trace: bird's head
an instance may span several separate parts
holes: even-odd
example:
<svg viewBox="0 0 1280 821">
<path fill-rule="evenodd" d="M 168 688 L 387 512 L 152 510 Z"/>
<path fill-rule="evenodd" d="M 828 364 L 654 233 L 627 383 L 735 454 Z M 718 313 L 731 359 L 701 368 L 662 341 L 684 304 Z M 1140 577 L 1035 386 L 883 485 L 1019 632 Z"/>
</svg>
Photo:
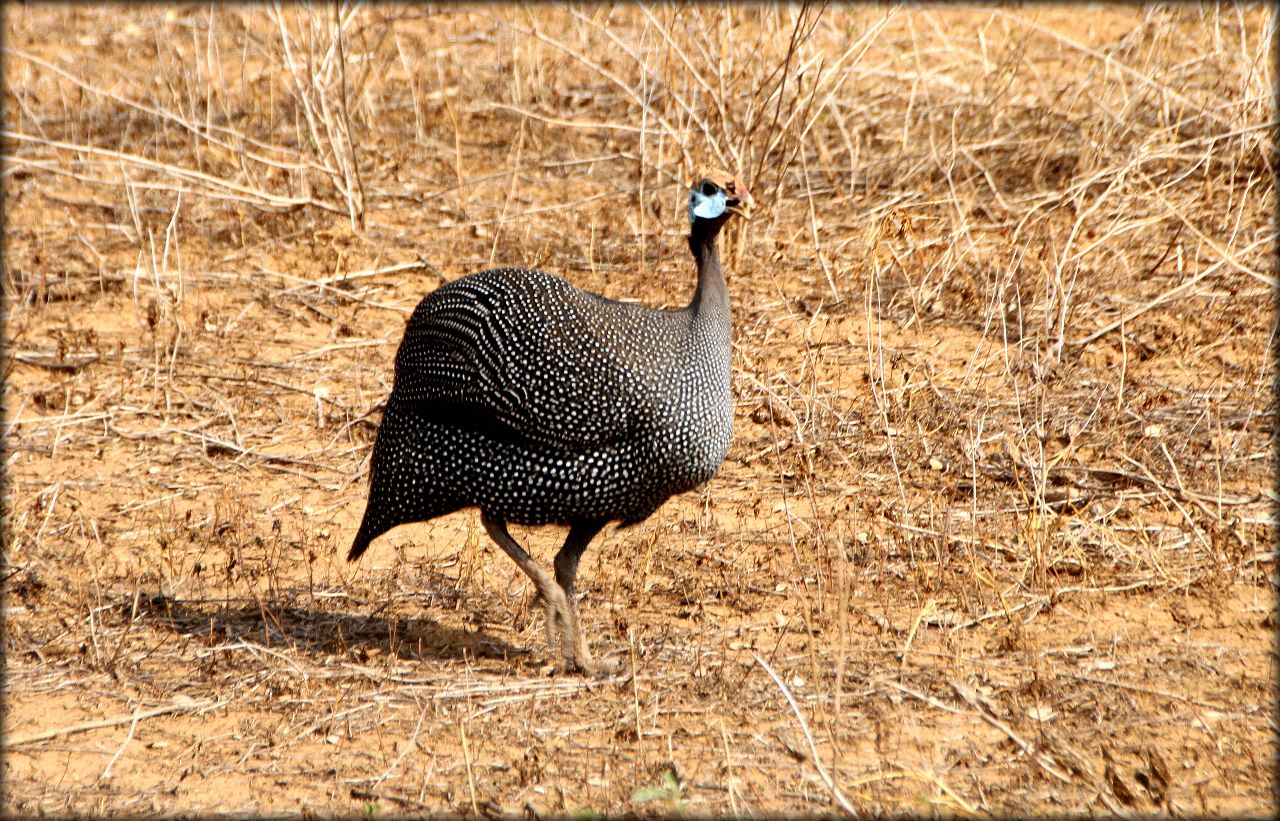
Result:
<svg viewBox="0 0 1280 821">
<path fill-rule="evenodd" d="M 736 180 L 735 176 L 718 169 L 701 169 L 694 177 L 690 188 L 688 210 L 691 227 L 704 220 L 719 225 L 724 223 L 731 214 L 748 220 L 754 200 L 744 186 Z"/>
</svg>

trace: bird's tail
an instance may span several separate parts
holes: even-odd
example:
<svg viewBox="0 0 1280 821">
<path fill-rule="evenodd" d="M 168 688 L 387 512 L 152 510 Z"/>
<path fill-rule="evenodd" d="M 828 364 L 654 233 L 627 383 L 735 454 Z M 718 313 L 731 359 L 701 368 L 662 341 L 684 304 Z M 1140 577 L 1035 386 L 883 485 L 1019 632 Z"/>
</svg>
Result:
<svg viewBox="0 0 1280 821">
<path fill-rule="evenodd" d="M 366 550 L 374 538 L 390 527 L 384 527 L 378 531 L 375 523 L 378 518 L 378 503 L 379 497 L 376 492 L 377 486 L 374 481 L 376 476 L 376 460 L 371 460 L 369 491 L 369 496 L 360 526 L 349 550 L 347 556 L 347 561 L 353 561 L 359 558 Z"/>
<path fill-rule="evenodd" d="M 366 550 L 374 537 L 368 533 L 368 528 L 362 524 L 348 552 L 347 557 L 347 561 L 354 561 L 360 557 Z"/>
<path fill-rule="evenodd" d="M 381 500 L 385 492 L 380 489 L 378 482 L 379 474 L 380 450 L 386 419 L 384 414 L 383 424 L 379 428 L 370 460 L 368 491 L 366 506 L 359 528 L 347 555 L 347 561 L 355 561 L 366 551 L 372 540 L 394 525 L 385 525 L 379 528 L 379 521 L 384 517 L 381 512 Z"/>
<path fill-rule="evenodd" d="M 430 462 L 404 458 L 405 453 L 413 451 L 429 455 L 432 445 L 419 445 L 420 431 L 389 407 L 380 426 L 371 457 L 368 500 L 360 526 L 348 552 L 348 561 L 357 560 L 375 539 L 398 525 L 428 520 L 461 508 L 465 503 L 453 497 Z"/>
</svg>

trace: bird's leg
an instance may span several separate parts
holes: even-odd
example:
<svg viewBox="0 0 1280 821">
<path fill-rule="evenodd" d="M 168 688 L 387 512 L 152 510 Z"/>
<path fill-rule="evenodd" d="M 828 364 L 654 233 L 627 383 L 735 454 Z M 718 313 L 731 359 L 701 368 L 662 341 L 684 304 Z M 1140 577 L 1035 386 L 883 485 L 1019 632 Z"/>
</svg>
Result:
<svg viewBox="0 0 1280 821">
<path fill-rule="evenodd" d="M 562 642 L 559 624 L 560 620 L 559 613 L 553 601 L 540 593 L 539 596 L 542 600 L 544 607 L 544 628 L 547 644 L 551 652 L 556 652 L 557 648 L 562 647 Z"/>
<path fill-rule="evenodd" d="M 489 535 L 516 563 L 533 582 L 546 608 L 546 630 L 549 643 L 553 651 L 565 641 L 562 627 L 557 630 L 557 625 L 568 626 L 571 622 L 567 598 L 563 590 L 556 580 L 532 558 L 514 539 L 509 533 L 505 522 L 499 519 L 493 519 L 482 512 L 482 521 Z M 573 660 L 568 657 L 569 666 L 573 667 Z"/>
<path fill-rule="evenodd" d="M 593 660 L 582 630 L 575 591 L 575 581 L 579 559 L 594 536 L 598 534 L 606 522 L 602 520 L 579 520 L 572 524 L 565 542 L 554 561 L 556 581 L 564 593 L 568 607 L 568 622 L 561 625 L 561 639 L 566 660 L 574 662 L 586 672 L 604 672 L 609 666 Z"/>
</svg>

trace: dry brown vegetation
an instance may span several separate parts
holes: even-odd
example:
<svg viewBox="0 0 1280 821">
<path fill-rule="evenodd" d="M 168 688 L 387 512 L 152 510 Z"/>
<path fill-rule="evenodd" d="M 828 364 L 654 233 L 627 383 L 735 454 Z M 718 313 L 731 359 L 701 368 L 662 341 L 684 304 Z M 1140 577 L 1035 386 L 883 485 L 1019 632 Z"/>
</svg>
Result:
<svg viewBox="0 0 1280 821">
<path fill-rule="evenodd" d="M 951 8 L 772 6 L 90 6 L 4 5 L 5 813 L 278 812 L 349 814 L 903 812 L 1267 813 L 1274 800 L 1274 410 L 1273 17 L 1261 6 Z M 605 532 L 583 561 L 584 614 L 596 651 L 621 661 L 626 674 L 600 681 L 546 674 L 540 615 L 525 577 L 484 536 L 474 510 L 393 531 L 354 567 L 342 559 L 363 507 L 368 454 L 406 313 L 437 284 L 494 264 L 537 265 L 611 297 L 674 307 L 693 289 L 682 216 L 684 174 L 702 160 L 740 170 L 761 208 L 733 242 L 736 438 L 720 476 L 633 529 Z M 519 532 L 547 559 L 561 533 L 548 527 Z"/>
</svg>

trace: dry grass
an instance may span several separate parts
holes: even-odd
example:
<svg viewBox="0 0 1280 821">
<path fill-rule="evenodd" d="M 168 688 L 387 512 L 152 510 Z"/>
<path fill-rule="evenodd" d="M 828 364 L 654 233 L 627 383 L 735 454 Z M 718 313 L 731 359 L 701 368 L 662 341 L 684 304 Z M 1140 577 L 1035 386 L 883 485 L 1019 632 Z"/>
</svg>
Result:
<svg viewBox="0 0 1280 821">
<path fill-rule="evenodd" d="M 5 812 L 16 814 L 206 812 L 595 814 L 600 812 L 1265 813 L 1274 801 L 1274 360 L 1274 18 L 1261 6 L 945 8 L 830 7 L 5 6 Z M 341 560 L 363 505 L 366 460 L 406 312 L 435 285 L 495 263 L 537 264 L 608 296 L 676 306 L 693 287 L 682 239 L 682 176 L 700 159 L 742 170 L 763 209 L 732 239 L 737 436 L 721 475 L 632 530 L 606 533 L 587 555 L 581 578 L 593 643 L 635 674 L 601 682 L 544 675 L 540 619 L 523 576 L 484 537 L 471 511 L 391 533 L 356 567 Z M 559 534 L 528 532 L 543 557 Z"/>
</svg>

